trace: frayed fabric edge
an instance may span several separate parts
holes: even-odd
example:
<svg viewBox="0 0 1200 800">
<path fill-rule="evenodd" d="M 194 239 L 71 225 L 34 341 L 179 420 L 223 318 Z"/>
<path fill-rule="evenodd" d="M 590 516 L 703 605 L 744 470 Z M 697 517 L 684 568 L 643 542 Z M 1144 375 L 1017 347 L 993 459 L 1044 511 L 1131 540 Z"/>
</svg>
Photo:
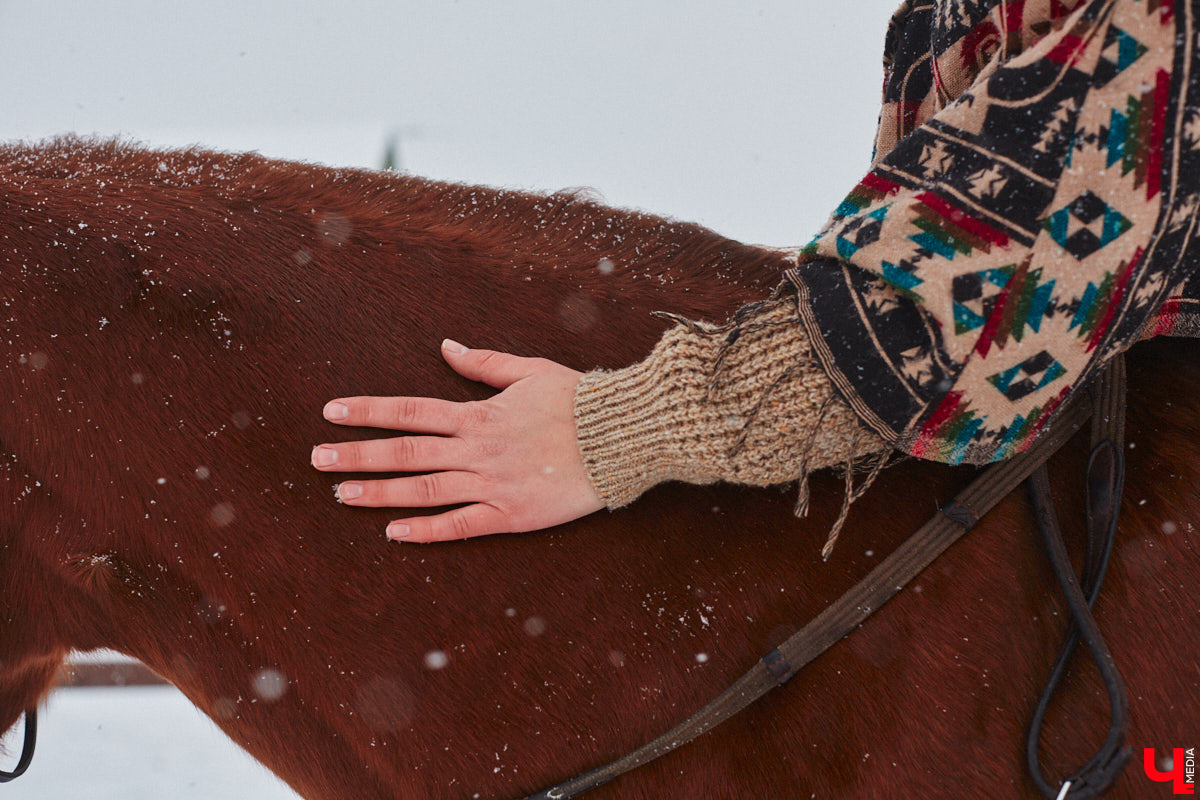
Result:
<svg viewBox="0 0 1200 800">
<path fill-rule="evenodd" d="M 878 476 L 889 462 L 893 451 L 889 449 L 875 455 L 865 478 L 856 487 L 853 482 L 854 462 L 848 462 L 844 465 L 845 483 L 842 506 L 828 534 L 821 551 L 822 560 L 827 561 L 833 550 L 843 528 L 851 507 L 873 484 Z"/>
<path fill-rule="evenodd" d="M 706 390 L 706 401 L 717 389 L 724 371 L 725 357 L 744 334 L 793 322 L 779 321 L 744 325 L 747 319 L 772 306 L 789 302 L 783 289 L 786 282 L 767 300 L 747 304 L 736 310 L 724 324 L 714 324 L 694 321 L 678 314 L 662 311 L 653 312 L 654 316 L 682 325 L 691 332 L 713 337 L 724 336 Z M 842 502 L 838 515 L 827 534 L 821 553 L 822 560 L 827 561 L 834 549 L 847 520 L 851 506 L 869 490 L 883 469 L 895 460 L 904 460 L 907 456 L 886 445 L 877 452 L 846 461 L 842 466 L 845 482 Z M 820 406 L 816 422 L 809 433 L 801 457 L 800 477 L 796 479 L 797 499 L 793 509 L 794 516 L 799 519 L 807 517 L 810 504 L 808 457 L 832 403 L 841 398 L 835 388 Z M 733 458 L 743 447 L 760 412 L 774 390 L 794 373 L 794 367 L 783 373 L 766 388 L 745 421 L 737 440 L 727 454 Z M 853 478 L 856 471 L 866 472 L 865 478 L 856 485 Z"/>
</svg>

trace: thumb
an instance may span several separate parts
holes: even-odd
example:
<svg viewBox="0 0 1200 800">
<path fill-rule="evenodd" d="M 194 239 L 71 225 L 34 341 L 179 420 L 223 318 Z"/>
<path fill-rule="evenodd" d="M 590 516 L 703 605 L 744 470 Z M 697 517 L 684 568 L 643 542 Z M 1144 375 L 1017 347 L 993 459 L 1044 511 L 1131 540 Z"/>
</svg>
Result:
<svg viewBox="0 0 1200 800">
<path fill-rule="evenodd" d="M 534 372 L 537 359 L 526 358 L 487 349 L 470 349 L 450 339 L 444 339 L 441 345 L 442 354 L 449 365 L 459 374 L 472 380 L 483 382 L 497 389 L 503 389 Z"/>
</svg>

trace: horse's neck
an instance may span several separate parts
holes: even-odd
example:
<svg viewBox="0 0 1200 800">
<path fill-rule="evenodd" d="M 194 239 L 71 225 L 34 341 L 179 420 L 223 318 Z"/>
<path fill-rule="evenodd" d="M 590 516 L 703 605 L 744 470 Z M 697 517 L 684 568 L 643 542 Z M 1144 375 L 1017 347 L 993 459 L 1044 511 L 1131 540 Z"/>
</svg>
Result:
<svg viewBox="0 0 1200 800">
<path fill-rule="evenodd" d="M 41 527 L 21 533 L 100 618 L 85 631 L 62 627 L 66 645 L 109 644 L 138 656 L 168 676 L 259 757 L 296 781 L 310 768 L 278 734 L 314 718 L 354 746 L 366 739 L 362 717 L 346 717 L 356 703 L 377 706 L 435 680 L 412 654 L 452 644 L 474 603 L 486 604 L 473 633 L 480 651 L 511 636 L 507 606 L 569 628 L 591 613 L 572 601 L 571 583 L 561 571 L 545 574 L 546 541 L 514 538 L 485 551 L 388 547 L 380 534 L 393 511 L 340 509 L 329 499 L 329 478 L 306 467 L 309 446 L 356 433 L 332 429 L 318 417 L 322 403 L 341 394 L 409 393 L 461 398 L 487 394 L 450 373 L 436 353 L 440 337 L 556 358 L 579 368 L 628 364 L 645 354 L 663 329 L 652 308 L 714 321 L 769 291 L 784 265 L 782 255 L 729 241 L 696 226 L 605 208 L 571 196 L 539 197 L 395 176 L 203 154 L 159 154 L 75 145 L 48 152 L 23 174 L 21 212 L 0 220 L 21 242 L 2 257 L 26 277 L 8 298 L 13 329 L 0 345 L 0 391 L 24 398 L 23 424 L 5 424 L 0 437 L 54 496 L 54 512 Z M 292 684 L 279 702 L 231 706 L 261 670 L 278 670 Z M 572 543 L 569 562 L 592 565 L 595 579 L 616 585 L 624 568 L 595 559 Z M 433 702 L 470 703 L 478 692 L 458 684 L 446 691 L 429 689 Z M 458 656 L 452 681 L 470 680 L 491 666 Z M 350 780 L 367 750 L 335 758 Z M 602 519 L 575 528 L 601 542 Z M 399 721 L 380 722 L 394 748 Z M 625 557 L 638 564 L 648 556 L 636 548 Z"/>
</svg>

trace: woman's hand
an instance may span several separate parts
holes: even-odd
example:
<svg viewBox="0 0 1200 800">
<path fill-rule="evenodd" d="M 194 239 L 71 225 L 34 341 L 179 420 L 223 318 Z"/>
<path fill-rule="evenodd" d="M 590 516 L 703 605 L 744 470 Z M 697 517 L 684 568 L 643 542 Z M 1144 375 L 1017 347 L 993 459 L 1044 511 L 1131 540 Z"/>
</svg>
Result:
<svg viewBox="0 0 1200 800">
<path fill-rule="evenodd" d="M 324 406 L 324 418 L 337 424 L 375 427 L 424 435 L 319 445 L 312 452 L 312 466 L 327 472 L 420 472 L 425 474 L 399 478 L 341 483 L 337 490 L 339 500 L 348 505 L 378 507 L 420 507 L 469 504 L 440 514 L 396 519 L 386 528 L 390 539 L 417 542 L 443 541 L 502 532 L 531 531 L 567 522 L 605 507 L 590 483 L 575 439 L 574 394 L 581 373 L 545 359 L 524 358 L 488 350 L 472 350 L 448 339 L 442 343 L 442 355 L 458 374 L 503 390 L 485 401 L 458 402 L 416 397 L 357 397 L 337 399 Z"/>
</svg>

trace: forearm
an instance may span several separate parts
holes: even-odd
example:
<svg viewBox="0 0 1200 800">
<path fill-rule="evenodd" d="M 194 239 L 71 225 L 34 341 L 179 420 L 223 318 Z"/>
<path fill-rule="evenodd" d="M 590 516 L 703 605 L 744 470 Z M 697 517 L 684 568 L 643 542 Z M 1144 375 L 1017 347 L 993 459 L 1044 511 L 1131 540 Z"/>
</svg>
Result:
<svg viewBox="0 0 1200 800">
<path fill-rule="evenodd" d="M 858 458 L 887 450 L 882 441 L 860 425 L 851 410 L 837 397 L 830 382 L 810 352 L 809 340 L 798 322 L 794 296 L 745 308 L 723 327 L 686 323 L 669 330 L 644 362 L 620 370 L 585 374 L 576 391 L 575 413 L 580 451 L 594 488 L 610 509 L 627 504 L 656 483 L 671 480 L 705 484 L 720 480 L 760 486 L 800 479 L 813 469 L 851 462 Z"/>
</svg>

